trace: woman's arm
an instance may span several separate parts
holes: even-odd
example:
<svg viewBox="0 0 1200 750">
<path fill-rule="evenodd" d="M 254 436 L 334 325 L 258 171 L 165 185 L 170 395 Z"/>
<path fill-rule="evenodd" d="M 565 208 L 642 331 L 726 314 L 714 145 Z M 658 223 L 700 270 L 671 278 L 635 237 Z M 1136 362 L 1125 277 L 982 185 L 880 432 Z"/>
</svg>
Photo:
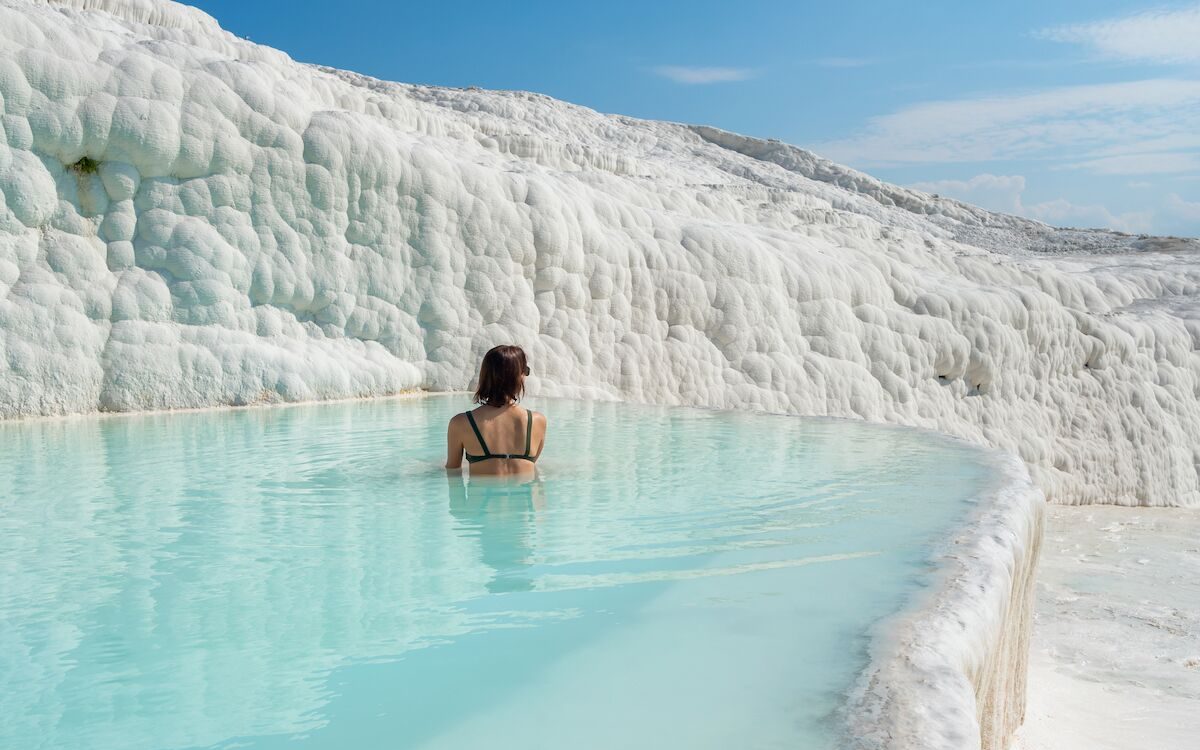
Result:
<svg viewBox="0 0 1200 750">
<path fill-rule="evenodd" d="M 446 470 L 454 470 L 461 469 L 464 450 L 464 446 L 457 427 L 457 423 L 462 419 L 457 415 L 450 420 L 447 430 L 447 458 L 445 466 Z"/>
<path fill-rule="evenodd" d="M 535 412 L 535 424 L 540 424 L 541 439 L 540 440 L 535 454 L 534 455 L 535 459 L 540 457 L 545 446 L 545 442 L 548 425 L 548 421 L 544 414 Z"/>
</svg>

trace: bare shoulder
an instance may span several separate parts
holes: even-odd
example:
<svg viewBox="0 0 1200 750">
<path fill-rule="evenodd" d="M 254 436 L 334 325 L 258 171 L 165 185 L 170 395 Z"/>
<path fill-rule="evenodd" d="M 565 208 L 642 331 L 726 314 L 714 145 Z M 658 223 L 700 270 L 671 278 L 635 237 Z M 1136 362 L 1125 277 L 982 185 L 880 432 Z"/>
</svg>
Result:
<svg viewBox="0 0 1200 750">
<path fill-rule="evenodd" d="M 533 417 L 535 425 L 545 428 L 548 423 L 547 417 L 542 413 L 531 410 Z"/>
<path fill-rule="evenodd" d="M 449 421 L 449 428 L 460 428 L 467 423 L 466 413 L 457 413 Z"/>
</svg>

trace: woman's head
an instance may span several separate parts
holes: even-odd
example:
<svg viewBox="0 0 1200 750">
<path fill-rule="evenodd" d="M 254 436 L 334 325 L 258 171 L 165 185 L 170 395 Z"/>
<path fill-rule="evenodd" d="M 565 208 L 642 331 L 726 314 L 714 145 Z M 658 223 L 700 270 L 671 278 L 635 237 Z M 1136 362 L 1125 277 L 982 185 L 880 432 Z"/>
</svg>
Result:
<svg viewBox="0 0 1200 750">
<path fill-rule="evenodd" d="M 483 359 L 480 370 L 477 389 L 473 399 L 478 403 L 501 407 L 519 400 L 523 393 L 525 376 L 529 373 L 525 352 L 517 345 L 502 345 L 493 348 L 487 352 Z"/>
</svg>

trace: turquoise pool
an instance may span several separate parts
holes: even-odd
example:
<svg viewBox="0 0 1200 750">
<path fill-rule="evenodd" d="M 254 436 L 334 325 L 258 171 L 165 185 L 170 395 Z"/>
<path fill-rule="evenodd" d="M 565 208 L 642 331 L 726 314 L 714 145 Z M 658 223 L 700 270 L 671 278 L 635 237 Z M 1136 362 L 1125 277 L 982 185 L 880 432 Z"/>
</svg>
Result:
<svg viewBox="0 0 1200 750">
<path fill-rule="evenodd" d="M 532 404 L 550 415 L 552 434 L 539 481 L 523 485 L 484 484 L 446 475 L 443 469 L 445 421 L 468 404 L 456 396 L 246 410 L 38 421 L 0 425 L 0 747 L 108 750 L 184 748 L 823 748 L 836 743 L 835 709 L 866 661 L 868 630 L 930 583 L 932 546 L 963 518 L 990 479 L 985 455 L 962 444 L 923 432 L 845 422 L 603 403 L 548 401 Z"/>
</svg>

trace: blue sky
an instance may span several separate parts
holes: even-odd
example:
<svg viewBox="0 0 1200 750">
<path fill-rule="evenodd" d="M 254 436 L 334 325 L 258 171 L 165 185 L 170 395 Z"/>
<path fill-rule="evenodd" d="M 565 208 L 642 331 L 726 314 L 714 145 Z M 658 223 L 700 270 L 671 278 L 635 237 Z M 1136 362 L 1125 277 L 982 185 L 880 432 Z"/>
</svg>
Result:
<svg viewBox="0 0 1200 750">
<path fill-rule="evenodd" d="M 536 91 L 606 112 L 711 125 L 797 144 L 885 179 L 1061 225 L 1109 227 L 1128 231 L 1200 236 L 1200 2 L 1168 5 L 1102 0 L 971 2 L 938 0 L 810 2 L 775 0 L 660 2 L 502 2 L 408 3 L 383 0 L 191 0 L 235 33 L 284 50 L 295 58 L 404 82 Z"/>
</svg>

